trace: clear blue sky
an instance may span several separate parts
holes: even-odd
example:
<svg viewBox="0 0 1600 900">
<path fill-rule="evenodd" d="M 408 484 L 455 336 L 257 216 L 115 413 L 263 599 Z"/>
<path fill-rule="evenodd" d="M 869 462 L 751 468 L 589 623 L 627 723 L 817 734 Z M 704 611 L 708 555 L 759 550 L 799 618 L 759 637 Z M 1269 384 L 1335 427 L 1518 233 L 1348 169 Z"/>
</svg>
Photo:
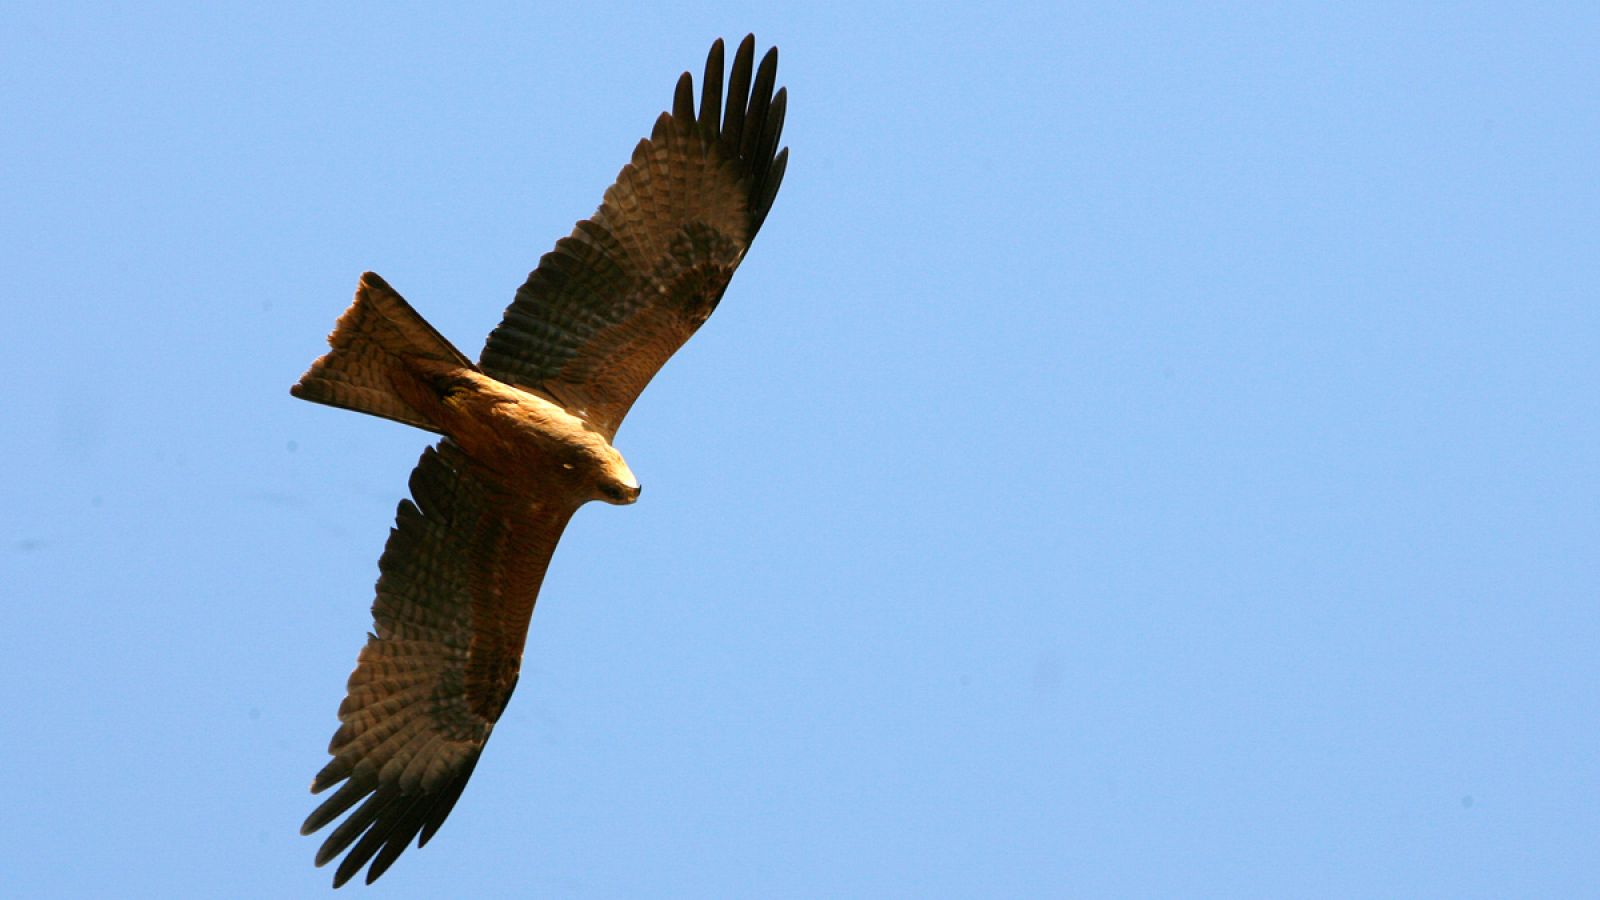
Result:
<svg viewBox="0 0 1600 900">
<path fill-rule="evenodd" d="M 521 685 L 457 811 L 429 847 L 408 853 L 377 887 L 385 897 L 949 896 L 1484 897 L 1600 895 L 1600 63 L 1600 8 L 1591 3 L 1400 5 L 855 4 L 758 13 L 742 2 L 642 13 L 632 4 L 98 6 L 21 3 L 0 14 L 0 410 L 0 771 L 8 782 L 0 886 L 5 896 L 322 896 L 330 877 L 297 832 L 368 617 L 377 558 L 424 434 L 288 397 L 366 268 L 379 271 L 464 349 L 475 350 L 539 255 L 586 214 L 713 38 L 753 32 L 781 48 L 792 164 L 771 216 L 716 316 L 644 394 L 617 441 L 646 488 L 638 506 L 585 508 L 565 536 L 535 615 Z"/>
</svg>

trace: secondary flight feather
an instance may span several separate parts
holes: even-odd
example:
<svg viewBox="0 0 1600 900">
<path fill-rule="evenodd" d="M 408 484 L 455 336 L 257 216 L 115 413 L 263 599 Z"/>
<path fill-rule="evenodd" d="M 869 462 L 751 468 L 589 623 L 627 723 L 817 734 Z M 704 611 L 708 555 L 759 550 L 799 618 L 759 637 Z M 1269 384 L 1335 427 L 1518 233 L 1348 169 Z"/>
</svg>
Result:
<svg viewBox="0 0 1600 900">
<path fill-rule="evenodd" d="M 476 365 L 459 352 L 380 277 L 368 272 L 328 340 L 331 347 L 290 391 L 299 398 L 396 420 L 444 436 L 422 454 L 380 560 L 372 632 L 360 653 L 329 749 L 332 759 L 312 780 L 313 794 L 336 788 L 303 823 L 306 835 L 344 818 L 327 835 L 315 859 L 319 866 L 343 855 L 333 880 L 337 888 L 367 865 L 367 883 L 381 875 L 412 842 L 427 844 L 458 800 L 517 682 L 527 629 L 543 576 L 566 522 L 590 499 L 625 505 L 639 498 L 640 485 L 612 442 L 624 416 L 655 373 L 713 312 L 769 210 L 786 169 L 787 149 L 779 149 L 787 91 L 775 88 L 777 50 L 769 49 L 756 66 L 753 35 L 738 45 L 724 86 L 724 47 L 719 39 L 708 54 L 698 102 L 687 71 L 677 82 L 670 112 L 663 113 L 605 194 L 599 209 L 542 257 L 491 334 Z"/>
</svg>

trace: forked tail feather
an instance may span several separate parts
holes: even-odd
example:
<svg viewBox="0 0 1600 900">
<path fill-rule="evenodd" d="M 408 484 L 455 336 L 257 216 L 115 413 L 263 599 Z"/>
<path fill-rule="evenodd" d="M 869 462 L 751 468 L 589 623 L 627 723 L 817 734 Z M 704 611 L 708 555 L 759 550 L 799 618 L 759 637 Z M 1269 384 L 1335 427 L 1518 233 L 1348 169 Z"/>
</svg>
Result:
<svg viewBox="0 0 1600 900">
<path fill-rule="evenodd" d="M 473 364 L 455 348 L 378 275 L 370 272 L 363 274 L 352 304 L 339 318 L 328 340 L 331 350 L 317 360 L 290 390 L 294 397 L 387 418 L 440 434 L 441 429 L 403 399 L 398 385 L 417 379 L 419 364 L 436 371 L 440 364 L 474 370 Z"/>
</svg>

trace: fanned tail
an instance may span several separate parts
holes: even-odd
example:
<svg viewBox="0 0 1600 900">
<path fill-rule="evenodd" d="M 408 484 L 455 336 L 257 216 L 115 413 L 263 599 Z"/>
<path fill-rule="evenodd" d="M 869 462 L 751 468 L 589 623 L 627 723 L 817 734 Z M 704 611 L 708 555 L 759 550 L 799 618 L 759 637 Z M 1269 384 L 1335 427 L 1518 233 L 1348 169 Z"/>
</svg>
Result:
<svg viewBox="0 0 1600 900">
<path fill-rule="evenodd" d="M 354 301 L 340 317 L 328 339 L 331 351 L 316 361 L 291 389 L 293 397 L 387 418 L 440 434 L 441 428 L 403 399 L 398 384 L 416 379 L 419 364 L 433 363 L 472 370 L 474 366 L 379 276 L 370 272 L 363 274 Z"/>
</svg>

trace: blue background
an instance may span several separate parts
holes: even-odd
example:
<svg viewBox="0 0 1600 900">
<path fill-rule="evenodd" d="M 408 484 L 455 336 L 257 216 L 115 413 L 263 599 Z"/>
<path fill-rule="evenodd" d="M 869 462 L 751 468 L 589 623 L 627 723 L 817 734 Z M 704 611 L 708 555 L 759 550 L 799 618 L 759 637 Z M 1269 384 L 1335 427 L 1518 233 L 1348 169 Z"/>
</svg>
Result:
<svg viewBox="0 0 1600 900">
<path fill-rule="evenodd" d="M 521 686 L 451 821 L 379 882 L 385 896 L 951 896 L 1488 897 L 1600 895 L 1600 472 L 1600 7 L 1590 4 L 846 5 L 641 12 L 632 4 L 154 6 L 20 3 L 0 15 L 0 440 L 0 771 L 7 781 L 0 886 L 8 896 L 299 896 L 327 891 L 299 825 L 368 616 L 379 551 L 425 434 L 288 397 L 366 268 L 378 271 L 471 354 L 541 253 L 585 215 L 714 36 L 780 45 L 792 163 L 772 215 L 716 316 L 643 396 L 617 440 L 646 489 L 637 507 L 584 509 L 566 532 L 533 622 Z"/>
</svg>

